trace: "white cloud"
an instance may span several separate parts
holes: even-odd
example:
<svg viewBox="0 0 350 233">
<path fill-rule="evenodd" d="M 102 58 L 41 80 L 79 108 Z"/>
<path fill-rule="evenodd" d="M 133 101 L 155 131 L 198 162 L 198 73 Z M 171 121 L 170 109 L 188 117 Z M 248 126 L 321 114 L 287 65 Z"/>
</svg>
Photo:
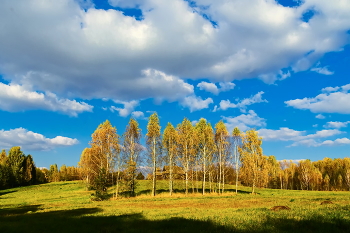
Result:
<svg viewBox="0 0 350 233">
<path fill-rule="evenodd" d="M 326 128 L 340 128 L 347 127 L 348 124 L 350 124 L 350 121 L 344 122 L 337 122 L 329 121 L 331 122 L 327 122 L 326 125 L 323 126 Z"/>
<path fill-rule="evenodd" d="M 200 88 L 200 89 L 211 93 L 217 95 L 221 92 L 225 92 L 234 89 L 235 85 L 234 83 L 226 82 L 220 82 L 219 84 L 220 88 L 218 88 L 216 84 L 212 83 L 209 83 L 203 81 L 196 86 Z"/>
<path fill-rule="evenodd" d="M 330 137 L 344 133 L 344 132 L 340 131 L 337 129 L 326 130 L 316 131 L 316 133 L 312 134 L 306 134 L 306 131 L 298 131 L 284 127 L 282 127 L 278 130 L 264 129 L 260 129 L 259 131 L 259 135 L 263 137 L 264 140 L 269 141 L 293 141 L 293 143 L 287 147 L 300 146 L 316 147 L 320 146 L 325 145 L 320 141 L 321 139 Z"/>
<path fill-rule="evenodd" d="M 199 121 L 198 120 L 195 120 L 191 121 L 192 125 L 196 125 Z"/>
<path fill-rule="evenodd" d="M 287 147 L 301 146 L 314 147 L 316 147 L 320 145 L 320 143 L 318 143 L 313 139 L 305 139 L 303 140 L 302 140 L 295 142 L 292 144 Z"/>
<path fill-rule="evenodd" d="M 320 119 L 325 119 L 327 117 L 323 116 L 325 115 L 319 114 L 315 116 L 315 118 Z"/>
<path fill-rule="evenodd" d="M 129 102 L 125 101 L 114 100 L 115 103 L 124 105 L 124 108 L 120 108 L 113 106 L 110 107 L 111 112 L 118 111 L 120 117 L 126 117 L 130 115 L 139 104 L 139 101 L 134 100 L 130 101 Z"/>
<path fill-rule="evenodd" d="M 341 88 L 337 86 L 338 87 L 327 87 L 322 89 L 321 91 L 324 92 L 334 92 L 339 90 Z"/>
<path fill-rule="evenodd" d="M 219 103 L 220 107 L 218 108 L 214 108 L 214 112 L 218 110 L 222 110 L 224 111 L 230 108 L 238 108 L 243 112 L 245 112 L 247 106 L 257 103 L 268 102 L 267 100 L 263 99 L 262 98 L 262 94 L 264 94 L 264 92 L 262 91 L 249 98 L 244 99 L 236 104 L 230 102 L 230 100 L 221 100 L 220 105 Z"/>
<path fill-rule="evenodd" d="M 259 133 L 264 139 L 264 140 L 271 141 L 300 141 L 308 139 L 314 139 L 330 137 L 336 135 L 343 133 L 337 129 L 317 131 L 315 134 L 311 134 L 305 135 L 306 131 L 297 131 L 286 127 L 282 127 L 278 130 L 265 129 L 261 129 L 260 128 Z"/>
<path fill-rule="evenodd" d="M 309 139 L 296 142 L 291 145 L 290 146 L 290 147 L 295 146 L 305 146 L 312 147 L 329 146 L 337 146 L 350 145 L 350 139 L 346 138 L 337 138 L 339 139 L 331 140 L 327 140 L 322 142 L 318 142 L 313 139 Z"/>
<path fill-rule="evenodd" d="M 184 108 L 185 107 L 189 108 L 191 112 L 192 112 L 204 109 L 209 107 L 210 106 L 208 105 L 213 103 L 213 99 L 212 98 L 208 98 L 204 100 L 200 97 L 192 95 L 192 96 L 185 97 L 181 102 L 181 104 Z"/>
<path fill-rule="evenodd" d="M 343 133 L 344 132 L 337 130 L 339 129 L 333 129 L 329 130 L 324 130 L 318 131 L 314 134 L 310 134 L 305 136 L 302 137 L 304 138 L 313 138 L 311 139 L 324 138 L 329 137 Z"/>
<path fill-rule="evenodd" d="M 41 151 L 48 151 L 53 149 L 57 147 L 72 146 L 79 143 L 79 140 L 61 136 L 57 136 L 54 138 L 46 138 L 44 135 L 33 132 L 23 128 L 17 128 L 6 131 L 4 130 L 0 130 L 0 147 L 8 149 L 14 146 L 21 146 L 22 150 Z"/>
<path fill-rule="evenodd" d="M 341 88 L 343 92 L 348 92 L 350 89 L 350 84 L 347 84 L 341 87 Z"/>
<path fill-rule="evenodd" d="M 219 87 L 220 92 L 224 92 L 232 90 L 236 85 L 234 83 L 228 82 L 221 82 L 219 83 L 220 89 Z"/>
<path fill-rule="evenodd" d="M 331 71 L 330 71 L 327 66 L 325 67 L 319 67 L 320 63 L 317 63 L 316 67 L 315 67 L 310 70 L 320 74 L 327 75 L 332 75 L 335 73 Z"/>
<path fill-rule="evenodd" d="M 138 118 L 145 119 L 144 114 L 143 112 L 139 111 L 135 111 L 130 114 L 135 118 Z"/>
<path fill-rule="evenodd" d="M 203 81 L 196 86 L 200 88 L 200 90 L 204 90 L 213 94 L 217 95 L 219 94 L 219 90 L 217 86 L 213 83 L 209 83 Z"/>
<path fill-rule="evenodd" d="M 305 110 L 309 110 L 315 113 L 331 113 L 350 114 L 350 93 L 348 93 L 349 89 L 350 89 L 348 85 L 345 85 L 340 88 L 333 88 L 335 90 L 341 90 L 337 92 L 323 93 L 313 98 L 307 98 L 284 101 L 287 105 L 295 108 Z M 324 91 L 330 91 L 333 89 L 329 87 L 322 89 Z"/>
<path fill-rule="evenodd" d="M 331 140 L 327 140 L 321 143 L 321 145 L 332 146 L 348 145 L 350 145 L 350 139 L 346 138 L 339 138 L 333 141 Z"/>
<path fill-rule="evenodd" d="M 266 74 L 259 75 L 259 78 L 265 82 L 265 83 L 272 84 L 277 80 L 283 80 L 291 76 L 290 70 L 285 73 L 281 70 L 277 72 L 266 73 Z"/>
<path fill-rule="evenodd" d="M 76 100 L 62 99 L 58 98 L 54 93 L 49 92 L 43 93 L 39 93 L 31 90 L 23 86 L 16 84 L 11 84 L 7 85 L 0 82 L 0 109 L 6 111 L 15 112 L 27 110 L 46 110 L 51 111 L 58 112 L 72 116 L 76 116 L 80 113 L 87 111 L 92 113 L 93 106 L 90 105 L 84 102 L 77 102 Z"/>
<path fill-rule="evenodd" d="M 215 111 L 219 110 L 223 110 L 224 111 L 230 108 L 235 108 L 239 107 L 235 104 L 230 102 L 230 100 L 221 100 L 220 104 L 218 105 L 220 106 L 219 109 L 215 109 Z"/>
<path fill-rule="evenodd" d="M 222 0 L 196 0 L 197 7 L 190 7 L 187 1 L 179 0 L 160 1 L 156 0 L 108 0 L 112 5 L 123 7 L 138 7 L 142 12 L 143 20 L 137 20 L 116 10 L 92 9 L 92 1 L 77 0 L 49 1 L 27 0 L 4 0 L 0 9 L 0 27 L 3 33 L 0 34 L 0 72 L 6 80 L 22 84 L 32 84 L 35 91 L 50 92 L 69 98 L 101 98 L 118 99 L 126 101 L 153 98 L 179 100 L 186 96 L 193 94 L 193 87 L 179 78 L 194 79 L 209 77 L 211 82 L 226 82 L 241 79 L 259 77 L 269 83 L 274 81 L 274 74 L 279 75 L 281 70 L 292 65 L 295 72 L 310 69 L 318 59 L 328 52 L 337 51 L 348 43 L 346 32 L 350 29 L 350 3 L 343 0 L 307 0 L 297 7 L 284 7 L 275 1 L 247 0 L 230 1 Z M 301 15 L 310 8 L 316 9 L 318 13 L 307 22 L 301 22 Z M 204 14 L 218 25 L 215 28 Z M 280 78 L 288 77 L 288 73 Z"/>
<path fill-rule="evenodd" d="M 250 110 L 247 114 L 243 114 L 236 117 L 223 117 L 225 123 L 230 132 L 236 127 L 238 127 L 241 131 L 245 131 L 249 129 L 259 127 L 263 127 L 266 125 L 265 120 L 266 119 L 261 118 L 252 110 Z"/>
<path fill-rule="evenodd" d="M 259 135 L 263 137 L 264 140 L 269 141 L 280 141 L 278 140 L 285 141 L 296 140 L 296 139 L 301 137 L 305 132 L 306 131 L 297 131 L 286 127 L 282 127 L 278 130 L 264 129 L 260 129 L 259 131 Z"/>
</svg>

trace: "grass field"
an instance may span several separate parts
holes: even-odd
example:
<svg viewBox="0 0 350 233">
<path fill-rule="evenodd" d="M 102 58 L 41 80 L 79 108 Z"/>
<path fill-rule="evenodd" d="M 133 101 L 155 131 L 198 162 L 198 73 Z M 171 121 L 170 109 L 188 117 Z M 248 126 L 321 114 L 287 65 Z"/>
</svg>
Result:
<svg viewBox="0 0 350 233">
<path fill-rule="evenodd" d="M 350 192 L 325 192 L 258 189 L 256 195 L 249 194 L 250 188 L 244 187 L 239 187 L 239 195 L 234 195 L 233 190 L 234 186 L 228 186 L 229 192 L 222 195 L 214 194 L 203 195 L 191 193 L 187 196 L 180 192 L 176 193 L 171 197 L 165 192 L 167 186 L 164 182 L 159 183 L 161 191 L 157 197 L 153 198 L 148 194 L 149 181 L 141 181 L 137 191 L 139 195 L 134 198 L 126 198 L 97 202 L 91 201 L 91 191 L 86 191 L 83 182 L 59 182 L 4 190 L 0 190 L 0 233 L 13 232 L 99 232 L 103 233 L 114 232 L 231 232 L 329 232 L 350 232 Z M 291 210 L 271 211 L 271 206 L 288 206 Z M 330 200 L 333 204 L 319 205 L 324 200 Z"/>
</svg>

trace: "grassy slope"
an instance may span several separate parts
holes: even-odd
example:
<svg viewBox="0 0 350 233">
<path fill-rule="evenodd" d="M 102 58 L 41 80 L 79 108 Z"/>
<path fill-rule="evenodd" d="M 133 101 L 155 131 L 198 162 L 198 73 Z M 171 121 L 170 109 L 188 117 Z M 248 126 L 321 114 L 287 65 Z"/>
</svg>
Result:
<svg viewBox="0 0 350 233">
<path fill-rule="evenodd" d="M 162 192 L 155 198 L 150 197 L 145 191 L 149 186 L 149 181 L 142 181 L 138 188 L 139 196 L 135 198 L 128 198 L 99 202 L 90 201 L 90 191 L 84 191 L 84 185 L 79 182 L 62 182 L 4 190 L 0 190 L 0 232 L 132 232 L 270 232 L 350 232 L 350 192 L 323 192 L 258 189 L 258 195 L 249 195 L 250 188 L 240 187 L 240 192 L 237 196 L 230 192 L 221 196 L 214 194 L 203 196 L 196 194 L 192 194 L 186 197 L 181 193 L 176 193 L 170 198 L 167 193 Z M 292 210 L 276 211 L 271 211 L 270 208 L 277 205 L 288 205 Z M 325 205 L 319 205 L 324 200 L 330 200 L 335 204 Z M 166 191 L 167 184 L 162 182 L 158 184 L 162 190 Z M 233 191 L 233 186 L 227 187 Z M 178 183 L 176 188 L 181 188 Z"/>
</svg>

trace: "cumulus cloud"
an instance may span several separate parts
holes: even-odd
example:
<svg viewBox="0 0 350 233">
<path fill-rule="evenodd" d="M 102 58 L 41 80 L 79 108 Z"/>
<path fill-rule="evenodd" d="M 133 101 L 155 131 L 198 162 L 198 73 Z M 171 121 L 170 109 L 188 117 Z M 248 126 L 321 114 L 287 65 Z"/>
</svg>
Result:
<svg viewBox="0 0 350 233">
<path fill-rule="evenodd" d="M 333 141 L 331 140 L 327 140 L 321 143 L 321 145 L 332 146 L 346 145 L 350 145 L 350 139 L 346 138 L 339 138 Z"/>
<path fill-rule="evenodd" d="M 331 71 L 330 71 L 327 66 L 323 67 L 320 67 L 320 63 L 318 62 L 314 68 L 311 68 L 311 71 L 321 74 L 326 75 L 332 75 L 335 73 Z"/>
<path fill-rule="evenodd" d="M 204 109 L 209 107 L 209 105 L 213 103 L 213 99 L 212 98 L 208 98 L 204 100 L 200 97 L 192 95 L 192 96 L 185 97 L 181 102 L 181 104 L 184 108 L 185 107 L 189 108 L 191 112 L 192 112 Z"/>
<path fill-rule="evenodd" d="M 322 144 L 318 143 L 313 139 L 302 139 L 304 140 L 297 141 L 287 147 L 303 146 L 312 147 L 316 147 L 321 145 Z"/>
<path fill-rule="evenodd" d="M 138 118 L 145 119 L 144 114 L 142 111 L 135 111 L 130 114 L 135 118 Z"/>
<path fill-rule="evenodd" d="M 200 88 L 200 90 L 204 90 L 213 94 L 217 95 L 219 94 L 219 90 L 217 86 L 213 83 L 209 83 L 203 81 L 196 86 Z"/>
<path fill-rule="evenodd" d="M 139 104 L 139 101 L 134 100 L 130 101 L 129 102 L 125 101 L 114 100 L 115 103 L 124 105 L 124 107 L 122 108 L 117 107 L 113 106 L 110 107 L 110 109 L 112 112 L 117 111 L 121 117 L 126 117 L 130 115 Z M 136 113 L 136 115 L 139 115 L 139 113 Z"/>
<path fill-rule="evenodd" d="M 243 112 L 245 112 L 247 107 L 248 106 L 257 103 L 268 102 L 268 101 L 262 98 L 262 94 L 264 94 L 265 93 L 261 91 L 254 95 L 249 98 L 244 99 L 236 104 L 230 102 L 230 100 L 221 100 L 221 101 L 218 108 L 215 106 L 213 111 L 222 110 L 224 111 L 230 108 L 238 108 Z"/>
<path fill-rule="evenodd" d="M 0 83 L 0 109 L 6 111 L 15 112 L 27 110 L 37 110 L 37 109 L 63 113 L 72 116 L 76 116 L 80 113 L 87 111 L 92 113 L 93 106 L 90 105 L 84 102 L 77 102 L 76 100 L 62 99 L 58 98 L 54 93 L 49 92 L 43 93 L 36 92 L 30 90 L 24 86 L 16 84 L 11 84 L 7 85 L 3 83 Z"/>
<path fill-rule="evenodd" d="M 209 83 L 203 81 L 196 86 L 200 88 L 200 89 L 211 93 L 217 95 L 221 92 L 225 92 L 234 89 L 235 85 L 234 83 L 226 82 L 220 82 L 219 84 L 220 88 L 217 87 L 216 84 L 212 83 Z"/>
<path fill-rule="evenodd" d="M 316 140 L 312 139 L 302 140 L 294 143 L 289 147 L 296 146 L 306 146 L 311 147 L 328 146 L 337 146 L 350 145 L 350 139 L 346 138 L 337 138 L 339 139 L 331 140 L 326 140 L 322 142 L 317 142 Z"/>
<path fill-rule="evenodd" d="M 272 141 L 276 140 L 285 141 L 299 141 L 309 139 L 313 139 L 330 137 L 336 135 L 343 133 L 337 129 L 316 131 L 318 132 L 311 134 L 305 135 L 307 131 L 297 131 L 286 127 L 282 127 L 278 130 L 264 129 L 260 129 L 259 131 L 260 135 L 265 139 L 263 140 Z"/>
<path fill-rule="evenodd" d="M 21 148 L 25 150 L 38 151 L 47 151 L 52 150 L 58 147 L 72 146 L 78 144 L 79 140 L 61 136 L 57 136 L 54 138 L 47 138 L 43 135 L 38 133 L 33 132 L 23 128 L 17 128 L 6 131 L 7 130 L 0 130 L 0 147 L 8 149 L 14 146 L 21 146 Z"/>
<path fill-rule="evenodd" d="M 322 89 L 321 91 L 324 92 L 328 92 L 326 93 L 330 92 L 329 93 L 332 92 L 333 92 L 337 91 L 341 88 L 337 86 L 338 87 L 327 87 Z"/>
<path fill-rule="evenodd" d="M 327 117 L 323 116 L 325 115 L 319 114 L 315 116 L 315 118 L 320 119 L 325 119 Z"/>
<path fill-rule="evenodd" d="M 326 128 L 340 128 L 347 127 L 348 124 L 350 124 L 350 121 L 344 122 L 337 122 L 329 121 L 331 122 L 327 122 L 326 125 L 323 126 Z"/>
<path fill-rule="evenodd" d="M 277 130 L 265 129 L 260 129 L 259 131 L 259 135 L 263 137 L 264 140 L 269 141 L 293 141 L 293 143 L 287 147 L 299 146 L 318 147 L 318 146 L 327 145 L 322 142 L 322 138 L 326 138 L 338 135 L 344 133 L 344 132 L 337 130 L 339 129 L 324 130 L 316 131 L 316 133 L 312 134 L 306 134 L 306 131 L 299 131 L 287 128 L 288 127 L 281 127 L 281 128 Z"/>
<path fill-rule="evenodd" d="M 333 72 L 328 70 L 328 67 L 321 67 L 323 68 L 319 67 L 315 67 L 317 68 L 312 68 L 311 71 L 317 72 L 317 73 L 325 75 L 332 75 L 335 73 Z"/>
<path fill-rule="evenodd" d="M 264 140 L 269 141 L 277 141 L 279 140 L 284 141 L 295 140 L 301 136 L 306 131 L 297 131 L 286 127 L 282 127 L 278 130 L 264 129 L 260 129 L 259 131 L 259 135 L 263 137 Z"/>
<path fill-rule="evenodd" d="M 241 131 L 245 131 L 252 128 L 262 127 L 266 126 L 266 124 L 265 119 L 261 118 L 252 110 L 251 110 L 246 114 L 242 114 L 236 117 L 223 117 L 223 119 L 226 125 L 230 132 L 236 127 L 238 127 Z"/>
<path fill-rule="evenodd" d="M 92 1 L 85 0 L 44 1 L 32 0 L 4 0 L 0 9 L 0 27 L 3 33 L 0 34 L 0 72 L 6 80 L 22 84 L 32 84 L 35 91 L 50 92 L 66 98 L 100 98 L 119 99 L 125 101 L 153 98 L 180 100 L 184 97 L 193 94 L 193 87 L 180 78 L 197 79 L 209 77 L 211 82 L 228 82 L 239 79 L 259 77 L 266 82 L 273 82 L 274 74 L 279 75 L 282 68 L 287 68 L 292 64 L 294 72 L 310 69 L 318 59 L 328 52 L 337 51 L 349 42 L 347 32 L 350 27 L 350 3 L 340 0 L 329 1 L 325 0 L 305 0 L 298 6 L 292 8 L 282 6 L 275 1 L 247 0 L 230 1 L 222 0 L 197 0 L 195 6 L 183 0 L 156 1 L 152 0 L 109 0 L 110 4 L 117 7 L 138 7 L 142 14 L 142 20 L 138 20 L 114 9 L 106 10 L 92 8 Z M 305 23 L 302 19 L 303 12 L 314 8 L 318 13 Z"/>
<path fill-rule="evenodd" d="M 284 101 L 287 105 L 295 108 L 305 110 L 309 110 L 315 113 L 331 113 L 350 114 L 350 95 L 349 90 L 350 85 L 349 84 L 338 88 L 338 87 L 335 88 L 329 87 L 322 89 L 325 93 L 320 94 L 313 98 L 307 98 Z M 336 90 L 336 92 L 331 92 Z"/>
</svg>

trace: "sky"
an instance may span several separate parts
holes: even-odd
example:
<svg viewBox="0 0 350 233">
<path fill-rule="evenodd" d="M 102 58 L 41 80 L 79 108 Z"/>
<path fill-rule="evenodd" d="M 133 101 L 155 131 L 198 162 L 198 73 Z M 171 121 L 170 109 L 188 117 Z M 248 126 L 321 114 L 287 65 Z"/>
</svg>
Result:
<svg viewBox="0 0 350 233">
<path fill-rule="evenodd" d="M 350 155 L 350 0 L 278 0 L 165 0 L 58 0 L 54 1 L 32 0 L 0 0 L 0 148 L 7 150 L 13 146 L 20 146 L 25 154 L 32 154 L 37 167 L 48 167 L 52 164 L 76 166 L 83 149 L 89 146 L 91 135 L 100 124 L 108 119 L 121 136 L 131 116 L 138 120 L 144 136 L 146 132 L 147 120 L 152 113 L 157 112 L 163 129 L 169 121 L 176 126 L 186 117 L 194 123 L 203 117 L 213 125 L 222 119 L 231 133 L 235 126 L 242 131 L 256 129 L 263 138 L 263 151 L 265 155 L 273 155 L 279 160 L 342 158 Z"/>
</svg>

